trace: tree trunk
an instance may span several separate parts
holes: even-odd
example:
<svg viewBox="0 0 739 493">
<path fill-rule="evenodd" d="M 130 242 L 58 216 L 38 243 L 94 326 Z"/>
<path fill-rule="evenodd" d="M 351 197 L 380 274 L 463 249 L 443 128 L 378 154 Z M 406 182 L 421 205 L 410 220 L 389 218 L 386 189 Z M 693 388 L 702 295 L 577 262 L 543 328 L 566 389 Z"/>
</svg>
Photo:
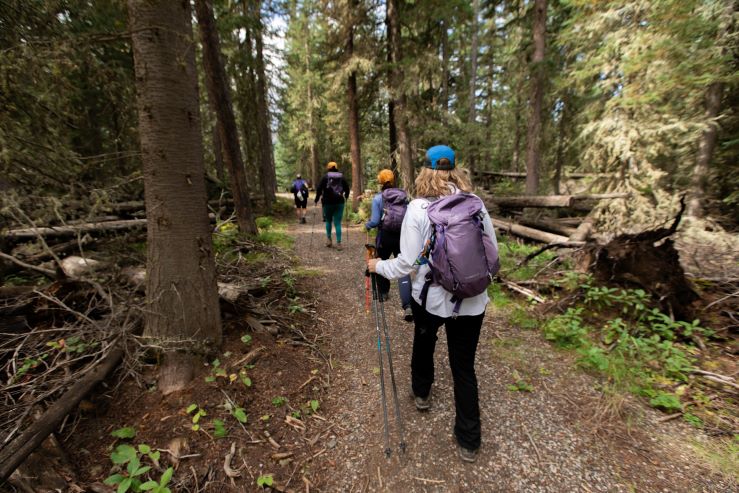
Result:
<svg viewBox="0 0 739 493">
<path fill-rule="evenodd" d="M 559 195 L 561 192 L 560 188 L 562 175 L 562 169 L 565 151 L 565 143 L 567 132 L 567 127 L 569 124 L 568 118 L 570 113 L 569 107 L 569 101 L 566 96 L 562 101 L 562 111 L 560 116 L 559 135 L 555 160 L 555 171 L 553 179 L 553 191 L 555 195 Z"/>
<path fill-rule="evenodd" d="M 401 59 L 400 44 L 401 46 L 398 6 L 399 8 L 399 0 L 387 0 L 387 19 L 389 27 L 388 34 L 390 36 L 392 61 L 390 90 L 395 106 L 395 117 L 397 130 L 400 170 L 405 190 L 412 194 L 414 189 L 415 170 L 413 166 L 409 132 L 406 119 L 406 100 L 403 88 L 403 75 L 399 63 Z"/>
<path fill-rule="evenodd" d="M 225 186 L 226 180 L 224 168 L 222 144 L 218 126 L 217 124 L 213 126 L 212 138 L 213 140 L 213 148 L 216 174 L 221 186 Z"/>
<path fill-rule="evenodd" d="M 534 195 L 538 193 L 539 183 L 539 173 L 541 162 L 542 118 L 542 111 L 545 77 L 544 65 L 545 47 L 545 38 L 547 6 L 546 0 L 535 0 L 534 7 L 533 35 L 534 51 L 531 63 L 530 114 L 527 132 L 527 147 L 526 164 L 527 176 L 525 189 L 527 194 Z"/>
<path fill-rule="evenodd" d="M 390 161 L 391 169 L 397 181 L 398 173 L 397 144 L 397 131 L 395 115 L 395 103 L 391 97 L 388 103 L 388 133 L 389 141 Z M 385 20 L 386 28 L 386 47 L 387 51 L 386 58 L 389 67 L 392 67 L 392 55 L 393 39 L 389 19 L 387 15 L 387 2 L 386 4 L 386 16 Z M 391 79 L 392 73 L 388 73 L 388 79 Z"/>
<path fill-rule="evenodd" d="M 251 207 L 245 169 L 241 153 L 238 132 L 232 106 L 228 80 L 221 57 L 219 38 L 213 14 L 212 8 L 207 0 L 195 0 L 195 6 L 202 45 L 206 84 L 213 106 L 216 112 L 217 124 L 224 152 L 224 159 L 229 171 L 237 221 L 241 231 L 250 234 L 256 234 L 257 230 Z"/>
<path fill-rule="evenodd" d="M 702 133 L 695 165 L 691 181 L 690 197 L 688 201 L 686 215 L 697 218 L 703 217 L 705 213 L 704 204 L 711 160 L 717 143 L 718 133 L 718 126 L 716 120 L 720 112 L 724 87 L 724 83 L 715 82 L 709 86 L 706 96 L 706 119 L 709 125 Z"/>
<path fill-rule="evenodd" d="M 189 2 L 128 0 L 136 82 L 138 115 L 148 222 L 147 245 L 147 269 L 145 323 L 144 336 L 165 347 L 165 362 L 160 370 L 160 381 L 168 380 L 170 385 L 159 389 L 164 393 L 185 388 L 188 371 L 180 372 L 183 365 L 168 363 L 177 348 L 192 351 L 206 351 L 221 344 L 221 330 L 215 268 L 210 229 L 206 206 L 205 175 L 193 35 Z"/>
<path fill-rule="evenodd" d="M 359 122 L 359 115 L 357 97 L 357 92 L 356 71 L 352 70 L 349 75 L 347 83 L 348 120 L 349 132 L 350 150 L 352 165 L 352 210 L 356 212 L 358 210 L 359 198 L 362 192 L 362 171 L 360 151 Z M 346 49 L 347 63 L 353 63 L 354 35 L 354 11 L 356 4 L 356 0 L 350 0 L 348 14 L 349 21 L 346 45 Z"/>
<path fill-rule="evenodd" d="M 470 134 L 470 142 L 467 160 L 469 170 L 474 173 L 475 167 L 476 140 L 475 135 L 476 111 L 476 89 L 477 67 L 478 45 L 478 28 L 479 6 L 479 0 L 473 0 L 473 7 L 472 32 L 472 38 L 470 60 L 469 102 L 468 127 Z"/>
<path fill-rule="evenodd" d="M 449 111 L 449 63 L 448 28 L 446 23 L 443 19 L 441 22 L 441 31 L 442 29 L 441 38 L 442 62 L 442 107 L 445 114 Z"/>
<path fill-rule="evenodd" d="M 261 16 L 261 0 L 253 0 L 253 16 L 256 23 L 256 31 L 254 35 L 256 48 L 255 69 L 257 80 L 257 92 L 258 130 L 260 138 L 260 175 L 262 191 L 267 211 L 271 211 L 275 199 L 276 183 L 276 176 L 268 101 L 268 90 L 263 51 L 263 26 Z"/>
<path fill-rule="evenodd" d="M 308 30 L 305 42 L 305 63 L 307 78 L 307 97 L 310 138 L 309 148 L 310 160 L 310 171 L 311 183 L 313 187 L 317 187 L 321 176 L 317 150 L 317 133 L 315 129 L 313 96 L 311 67 L 310 62 L 311 58 L 310 41 L 310 30 Z"/>
</svg>

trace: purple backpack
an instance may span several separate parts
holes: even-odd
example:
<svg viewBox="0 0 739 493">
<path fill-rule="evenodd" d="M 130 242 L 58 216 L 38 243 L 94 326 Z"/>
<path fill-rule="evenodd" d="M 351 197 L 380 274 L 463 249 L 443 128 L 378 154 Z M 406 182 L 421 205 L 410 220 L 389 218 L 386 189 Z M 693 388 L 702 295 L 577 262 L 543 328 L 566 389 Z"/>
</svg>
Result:
<svg viewBox="0 0 739 493">
<path fill-rule="evenodd" d="M 457 193 L 439 199 L 430 203 L 427 209 L 427 213 L 433 228 L 428 262 L 431 268 L 421 295 L 424 308 L 426 294 L 430 284 L 437 284 L 453 294 L 452 300 L 455 304 L 453 313 L 456 318 L 463 299 L 478 295 L 485 291 L 500 267 L 498 252 L 489 235 L 484 232 L 482 218 L 483 202 L 476 196 L 469 193 Z"/>
<path fill-rule="evenodd" d="M 383 213 L 380 228 L 384 231 L 399 232 L 407 209 L 408 201 L 406 191 L 396 188 L 389 188 L 382 191 L 382 201 Z"/>
<path fill-rule="evenodd" d="M 334 199 L 338 199 L 343 197 L 344 191 L 342 184 L 343 175 L 339 172 L 334 172 L 332 171 L 327 173 L 327 179 L 326 192 L 330 192 Z"/>
</svg>

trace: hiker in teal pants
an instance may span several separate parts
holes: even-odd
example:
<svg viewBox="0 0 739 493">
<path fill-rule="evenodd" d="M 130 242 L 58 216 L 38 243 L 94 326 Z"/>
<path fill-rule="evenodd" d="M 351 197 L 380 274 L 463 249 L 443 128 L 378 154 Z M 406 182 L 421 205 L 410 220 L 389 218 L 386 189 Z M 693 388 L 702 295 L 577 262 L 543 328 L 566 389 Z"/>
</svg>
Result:
<svg viewBox="0 0 739 493">
<path fill-rule="evenodd" d="M 342 237 L 341 226 L 345 202 L 349 195 L 350 189 L 347 183 L 335 162 L 329 162 L 327 166 L 327 172 L 320 181 L 316 191 L 315 204 L 317 205 L 320 199 L 322 202 L 323 219 L 326 224 L 327 247 L 332 247 L 332 239 L 331 235 L 333 222 L 336 232 L 336 248 L 342 251 L 342 246 L 341 241 Z"/>
</svg>

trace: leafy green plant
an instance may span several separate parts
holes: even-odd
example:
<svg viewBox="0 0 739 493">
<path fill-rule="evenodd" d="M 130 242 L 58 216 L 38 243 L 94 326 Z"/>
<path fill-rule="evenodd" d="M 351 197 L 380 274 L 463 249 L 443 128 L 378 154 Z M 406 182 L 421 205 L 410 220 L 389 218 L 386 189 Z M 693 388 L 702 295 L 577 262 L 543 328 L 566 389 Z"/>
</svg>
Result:
<svg viewBox="0 0 739 493">
<path fill-rule="evenodd" d="M 257 478 L 256 482 L 257 486 L 262 487 L 266 486 L 271 487 L 273 484 L 273 476 L 271 475 L 261 475 Z"/>
<path fill-rule="evenodd" d="M 215 382 L 218 377 L 227 378 L 228 376 L 227 372 L 225 368 L 221 367 L 221 363 L 219 359 L 215 358 L 211 363 L 211 367 L 210 374 L 205 377 L 205 381 L 209 383 L 211 382 Z"/>
<path fill-rule="evenodd" d="M 192 414 L 192 423 L 193 423 L 191 427 L 193 431 L 199 431 L 200 427 L 199 422 L 201 418 L 207 416 L 205 409 L 201 408 L 196 404 L 193 403 L 185 410 L 188 415 Z"/>
<path fill-rule="evenodd" d="M 285 397 L 279 396 L 278 397 L 274 397 L 271 402 L 276 407 L 280 407 L 286 404 L 287 400 Z"/>
<path fill-rule="evenodd" d="M 587 339 L 588 329 L 583 323 L 582 315 L 583 308 L 568 308 L 566 312 L 551 319 L 544 325 L 544 334 L 545 338 L 564 348 L 577 348 L 588 344 Z"/>
<path fill-rule="evenodd" d="M 123 427 L 125 428 L 120 428 L 111 432 L 111 436 L 118 438 L 125 439 L 129 439 L 135 437 L 136 433 L 135 428 L 131 427 Z"/>
<path fill-rule="evenodd" d="M 244 334 L 240 339 L 244 344 L 249 345 L 252 341 L 252 336 L 248 334 Z"/>
<path fill-rule="evenodd" d="M 172 477 L 173 472 L 172 467 L 164 472 L 159 482 L 151 480 L 142 483 L 142 479 L 147 479 L 143 476 L 153 468 L 148 465 L 142 465 L 142 459 L 146 456 L 155 466 L 159 467 L 160 452 L 152 450 L 150 446 L 145 444 L 139 444 L 137 448 L 129 444 L 121 444 L 115 448 L 110 457 L 112 462 L 121 468 L 121 472 L 113 474 L 104 480 L 105 485 L 117 486 L 117 492 L 124 493 L 128 491 L 138 492 L 143 491 L 157 491 L 161 493 L 170 492 L 166 486 Z"/>
<path fill-rule="evenodd" d="M 223 421 L 219 419 L 214 419 L 213 422 L 214 430 L 213 434 L 215 438 L 225 438 L 228 434 Z"/>
<path fill-rule="evenodd" d="M 665 410 L 669 412 L 682 411 L 682 406 L 680 400 L 677 396 L 673 394 L 660 391 L 653 397 L 649 401 L 650 405 L 656 408 Z"/>
<path fill-rule="evenodd" d="M 257 217 L 255 221 L 258 228 L 258 229 L 263 230 L 268 230 L 272 228 L 274 224 L 272 217 L 262 216 L 261 217 Z"/>
<path fill-rule="evenodd" d="M 290 303 L 288 307 L 289 312 L 293 314 L 296 313 L 305 313 L 306 309 L 298 302 L 299 298 L 295 297 L 290 299 Z"/>
</svg>

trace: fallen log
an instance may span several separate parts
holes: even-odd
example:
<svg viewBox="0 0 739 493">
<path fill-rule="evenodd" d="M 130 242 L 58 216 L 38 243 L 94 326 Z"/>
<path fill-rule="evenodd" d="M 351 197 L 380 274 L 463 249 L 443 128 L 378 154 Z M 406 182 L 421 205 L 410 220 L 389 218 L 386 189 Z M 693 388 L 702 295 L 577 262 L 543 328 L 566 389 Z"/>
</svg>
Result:
<svg viewBox="0 0 739 493">
<path fill-rule="evenodd" d="M 27 255 L 23 255 L 23 260 L 29 263 L 44 261 L 59 255 L 73 251 L 79 252 L 82 247 L 94 243 L 94 239 L 90 235 L 86 235 L 78 240 L 77 239 L 57 244 L 49 247 L 49 249 L 35 254 Z"/>
<path fill-rule="evenodd" d="M 524 172 L 502 171 L 475 171 L 472 175 L 479 176 L 486 176 L 502 178 L 525 179 L 528 174 Z M 592 178 L 599 177 L 606 177 L 611 175 L 607 173 L 570 173 L 562 177 L 563 180 L 570 179 L 580 179 L 592 177 Z"/>
<path fill-rule="evenodd" d="M 61 422 L 95 386 L 105 378 L 118 364 L 122 358 L 124 353 L 122 349 L 116 347 L 109 352 L 94 368 L 80 379 L 49 407 L 40 418 L 32 424 L 19 436 L 6 445 L 0 453 L 0 480 L 6 480 L 16 469 L 57 427 Z"/>
<path fill-rule="evenodd" d="M 49 227 L 26 228 L 10 230 L 5 233 L 5 237 L 12 241 L 26 241 L 35 239 L 40 236 L 45 237 L 59 237 L 72 236 L 84 233 L 97 233 L 130 229 L 146 226 L 146 219 L 135 219 L 131 220 L 109 221 L 97 223 L 89 223 L 76 225 Z"/>
<path fill-rule="evenodd" d="M 553 221 L 549 221 L 540 219 L 529 219 L 524 217 L 519 221 L 521 225 L 529 226 L 533 228 L 558 234 L 569 237 L 576 232 L 576 228 L 571 227 L 560 224 Z"/>
<path fill-rule="evenodd" d="M 568 235 L 570 242 L 579 242 L 587 240 L 591 233 L 593 228 L 594 221 L 592 217 L 588 215 L 577 228 L 572 233 Z"/>
<path fill-rule="evenodd" d="M 522 208 L 526 207 L 543 208 L 570 208 L 581 209 L 588 206 L 582 202 L 593 200 L 606 200 L 622 198 L 627 198 L 629 194 L 623 193 L 613 193 L 611 194 L 566 195 L 536 196 L 520 196 L 498 197 L 491 197 L 487 198 L 488 201 L 500 207 L 507 208 Z"/>
<path fill-rule="evenodd" d="M 513 291 L 523 295 L 529 299 L 535 301 L 539 303 L 544 303 L 545 299 L 538 295 L 533 291 L 527 288 L 525 288 L 511 281 L 501 279 L 502 284 L 507 288 Z"/>
<path fill-rule="evenodd" d="M 505 231 L 518 236 L 537 241 L 550 244 L 553 243 L 565 243 L 569 240 L 566 236 L 562 236 L 528 227 L 519 225 L 514 223 L 493 218 L 492 220 L 494 227 L 501 231 Z"/>
</svg>

